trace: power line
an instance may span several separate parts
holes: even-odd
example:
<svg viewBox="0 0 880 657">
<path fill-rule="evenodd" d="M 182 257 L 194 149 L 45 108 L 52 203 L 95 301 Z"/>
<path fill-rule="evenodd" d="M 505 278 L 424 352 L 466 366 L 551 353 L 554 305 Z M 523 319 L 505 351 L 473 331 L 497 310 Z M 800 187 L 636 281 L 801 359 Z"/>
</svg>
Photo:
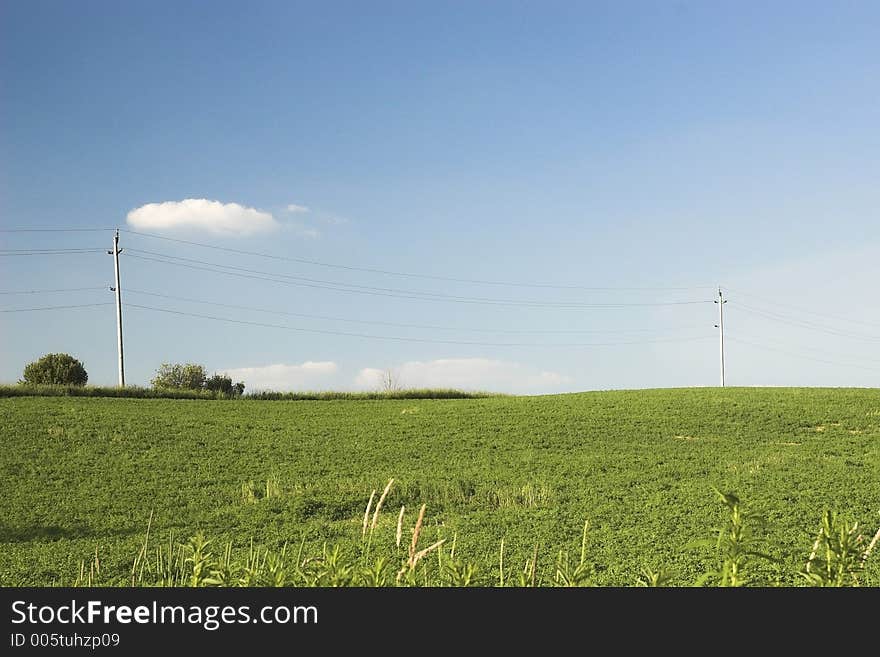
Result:
<svg viewBox="0 0 880 657">
<path fill-rule="evenodd" d="M 476 346 L 503 347 L 598 347 L 661 343 L 666 342 L 684 342 L 710 339 L 714 336 L 692 336 L 688 337 L 637 341 L 597 343 L 500 343 L 428 339 L 393 336 L 384 336 L 318 329 L 313 329 L 227 318 L 129 303 L 124 303 L 126 307 L 141 309 L 177 315 L 245 325 L 279 329 L 308 333 L 351 337 L 389 341 Z"/>
<path fill-rule="evenodd" d="M 83 291 L 108 290 L 107 286 L 102 286 L 98 287 L 90 287 L 70 288 L 52 289 L 28 290 L 0 291 L 0 295 L 19 295 L 30 294 L 53 293 L 62 293 Z"/>
<path fill-rule="evenodd" d="M 880 359 L 876 358 L 868 358 L 863 355 L 847 354 L 842 354 L 838 352 L 832 352 L 813 346 L 813 344 L 804 344 L 803 346 L 809 349 L 810 353 L 814 353 L 826 356 L 833 359 L 841 359 L 845 360 L 880 364 Z M 778 340 L 768 339 L 761 335 L 749 332 L 745 332 L 738 330 L 736 335 L 742 335 L 749 338 L 757 339 L 764 343 L 774 346 L 781 346 L 784 348 L 790 346 L 791 342 L 782 342 Z"/>
<path fill-rule="evenodd" d="M 880 328 L 880 324 L 828 314 L 819 312 L 761 296 L 734 290 L 728 287 L 725 287 L 728 291 L 732 291 L 739 295 L 743 295 L 747 297 L 751 297 L 757 300 L 777 306 L 781 306 L 804 313 L 828 319 L 867 326 L 876 328 Z"/>
<path fill-rule="evenodd" d="M 619 303 L 590 304 L 577 302 L 546 302 L 476 297 L 466 297 L 421 291 L 399 290 L 392 288 L 379 288 L 349 284 L 343 284 L 243 268 L 161 254 L 162 259 L 137 254 L 146 252 L 135 249 L 127 249 L 129 257 L 203 271 L 297 286 L 360 294 L 427 301 L 444 301 L 458 303 L 532 307 L 543 308 L 602 309 L 637 307 L 690 305 L 713 302 L 705 300 L 697 300 L 670 302 Z M 199 263 L 205 267 L 187 263 Z"/>
<path fill-rule="evenodd" d="M 865 366 L 817 358 L 785 350 L 767 346 L 733 337 L 728 336 L 728 339 L 738 343 L 744 344 L 755 347 L 784 354 L 800 359 L 804 359 L 826 364 L 837 366 L 852 367 L 869 371 L 880 372 L 880 368 L 865 367 Z"/>
<path fill-rule="evenodd" d="M 780 323 L 785 324 L 834 336 L 848 338 L 868 342 L 875 342 L 880 341 L 880 336 L 873 336 L 854 333 L 849 331 L 832 328 L 813 322 L 790 317 L 783 314 L 777 313 L 756 308 L 738 302 L 734 305 L 747 313 L 751 314 Z"/>
<path fill-rule="evenodd" d="M 706 300 L 630 303 L 602 303 L 562 302 L 462 296 L 435 292 L 360 285 L 250 269 L 149 251 L 128 249 L 132 258 L 231 276 L 333 291 L 425 301 L 443 301 L 459 303 L 520 306 L 542 308 L 593 309 L 691 305 L 713 302 Z M 369 268 L 225 247 L 121 229 L 129 234 L 230 253 L 350 271 L 438 281 L 523 288 L 593 291 L 681 291 L 709 289 L 710 286 L 678 287 L 598 287 L 472 279 Z M 603 347 L 708 340 L 713 336 L 694 336 L 606 342 L 572 343 L 507 343 L 435 339 L 367 334 L 343 331 L 306 328 L 246 320 L 126 303 L 127 307 L 206 320 L 308 333 L 388 341 L 492 347 Z M 535 330 L 523 329 L 486 329 L 374 321 L 290 312 L 208 301 L 139 290 L 130 290 L 137 294 L 248 311 L 340 322 L 433 330 L 509 334 L 649 333 L 652 329 L 634 329 L 617 331 L 590 329 Z M 779 306 L 826 319 L 873 327 L 880 325 L 818 312 L 749 294 L 743 295 L 775 304 L 773 311 L 736 302 L 744 312 L 766 319 L 835 336 L 874 342 L 880 341 L 880 336 L 869 336 L 795 317 L 775 309 Z M 0 257 L 105 253 L 103 248 L 60 248 L 0 249 Z M 880 369 L 857 364 L 817 358 L 730 336 L 734 342 L 824 364 L 876 371 Z M 0 309 L 0 314 L 88 308 L 113 305 L 109 302 L 20 308 Z M 93 232 L 114 230 L 110 228 L 0 228 L 0 233 Z M 107 289 L 100 287 L 0 291 L 4 295 L 75 292 Z"/>
<path fill-rule="evenodd" d="M 0 250 L 0 256 L 14 257 L 15 256 L 31 256 L 54 255 L 66 255 L 103 252 L 105 249 L 95 248 L 84 248 L 80 249 L 68 248 L 60 248 L 58 249 L 36 249 Z"/>
<path fill-rule="evenodd" d="M 709 289 L 713 286 L 671 287 L 596 287 L 573 285 L 564 285 L 544 283 L 527 283 L 451 277 L 346 265 L 290 256 L 281 256 L 269 253 L 252 251 L 214 245 L 125 229 L 119 231 L 134 235 L 243 255 L 252 256 L 337 269 L 402 277 L 483 285 L 596 291 L 688 291 Z"/>
<path fill-rule="evenodd" d="M 652 333 L 652 329 L 562 329 L 552 330 L 530 329 L 498 329 L 476 328 L 415 324 L 364 320 L 293 312 L 209 301 L 127 288 L 125 292 L 190 303 L 195 303 L 248 311 L 321 320 L 405 328 L 498 334 L 571 334 L 594 333 L 604 334 L 645 333 Z M 667 331 L 676 331 L 686 327 L 673 327 Z"/>
<path fill-rule="evenodd" d="M 0 312 L 5 313 L 11 313 L 55 310 L 85 308 L 112 305 L 111 301 L 101 303 L 84 304 L 51 306 L 25 308 L 5 309 L 0 309 Z"/>
<path fill-rule="evenodd" d="M 561 305 L 575 305 L 579 307 L 584 305 L 597 306 L 615 306 L 674 305 L 685 305 L 693 303 L 702 303 L 701 301 L 656 303 L 643 303 L 583 304 L 579 302 L 545 302 L 528 300 L 502 299 L 479 297 L 468 297 L 423 291 L 369 286 L 316 279 L 251 269 L 216 263 L 155 252 L 129 248 L 127 252 L 145 254 L 172 260 L 198 264 L 212 267 L 293 280 L 322 285 L 366 290 L 374 292 L 386 292 L 400 294 L 413 295 L 493 303 L 560 306 Z"/>
<path fill-rule="evenodd" d="M 99 251 L 104 250 L 99 247 L 81 248 L 74 248 L 61 247 L 57 248 L 51 248 L 35 249 L 31 248 L 25 249 L 0 249 L 0 252 L 7 253 L 36 252 L 36 253 L 66 251 L 76 252 L 93 251 Z"/>
<path fill-rule="evenodd" d="M 0 228 L 0 233 L 18 233 L 41 232 L 92 232 L 113 230 L 113 228 L 49 228 L 14 228 L 4 229 Z"/>
</svg>

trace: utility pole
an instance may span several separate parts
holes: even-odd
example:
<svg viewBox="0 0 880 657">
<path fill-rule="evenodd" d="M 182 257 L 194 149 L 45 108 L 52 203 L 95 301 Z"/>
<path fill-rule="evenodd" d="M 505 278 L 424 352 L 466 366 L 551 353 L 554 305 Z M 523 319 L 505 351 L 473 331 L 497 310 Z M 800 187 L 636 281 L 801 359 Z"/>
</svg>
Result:
<svg viewBox="0 0 880 657">
<path fill-rule="evenodd" d="M 117 330 L 118 354 L 118 383 L 119 387 L 125 387 L 123 347 L 122 318 L 121 291 L 119 263 L 118 255 L 123 251 L 118 247 L 119 239 L 119 230 L 117 229 L 114 236 L 113 243 L 113 250 L 107 252 L 114 256 L 115 274 L 115 287 L 109 288 L 115 292 L 116 308 Z"/>
<path fill-rule="evenodd" d="M 724 335 L 723 312 L 723 305 L 728 302 L 723 297 L 721 288 L 719 285 L 718 292 L 718 299 L 713 302 L 719 306 L 719 323 L 715 325 L 719 330 L 720 365 L 720 383 L 721 387 L 725 387 L 725 370 L 724 347 Z"/>
</svg>

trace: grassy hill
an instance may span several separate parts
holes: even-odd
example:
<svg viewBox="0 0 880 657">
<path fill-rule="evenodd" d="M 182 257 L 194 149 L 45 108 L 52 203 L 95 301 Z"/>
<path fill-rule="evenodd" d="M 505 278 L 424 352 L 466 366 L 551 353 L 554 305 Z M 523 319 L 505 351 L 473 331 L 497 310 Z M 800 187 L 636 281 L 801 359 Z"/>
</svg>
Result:
<svg viewBox="0 0 880 657">
<path fill-rule="evenodd" d="M 278 551 L 286 542 L 306 555 L 320 553 L 322 544 L 339 544 L 344 554 L 363 552 L 362 521 L 369 494 L 396 478 L 378 520 L 373 549 L 393 553 L 399 508 L 405 504 L 406 543 L 420 505 L 427 505 L 421 546 L 445 538 L 446 555 L 454 539 L 457 555 L 476 564 L 475 583 L 498 584 L 501 539 L 510 578 L 537 554 L 536 582 L 551 582 L 560 550 L 580 554 L 584 521 L 589 520 L 587 560 L 595 566 L 594 584 L 634 585 L 643 568 L 668 570 L 671 584 L 689 584 L 717 563 L 711 549 L 688 547 L 724 521 L 725 511 L 711 487 L 734 492 L 767 521 L 757 535 L 780 564 L 760 562 L 753 571 L 763 580 L 793 584 L 809 553 L 824 508 L 861 523 L 868 540 L 880 524 L 880 389 L 681 389 L 590 393 L 536 397 L 307 401 L 121 399 L 65 397 L 0 398 L 3 449 L 0 458 L 0 583 L 7 585 L 69 584 L 98 552 L 101 584 L 126 583 L 150 523 L 151 545 L 185 540 L 201 530 L 219 551 L 226 540 L 242 555 L 252 542 Z M 867 583 L 880 584 L 879 552 L 868 563 Z"/>
</svg>

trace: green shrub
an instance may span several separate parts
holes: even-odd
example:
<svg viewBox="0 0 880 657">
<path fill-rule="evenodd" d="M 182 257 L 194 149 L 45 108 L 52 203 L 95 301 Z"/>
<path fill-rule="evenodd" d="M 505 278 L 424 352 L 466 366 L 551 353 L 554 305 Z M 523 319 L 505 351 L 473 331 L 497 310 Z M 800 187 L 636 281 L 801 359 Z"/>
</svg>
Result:
<svg viewBox="0 0 880 657">
<path fill-rule="evenodd" d="M 155 377 L 151 380 L 151 384 L 154 388 L 171 389 L 200 390 L 204 388 L 207 378 L 204 366 L 192 363 L 182 364 L 163 363 L 158 369 Z"/>
<path fill-rule="evenodd" d="M 63 353 L 50 353 L 24 367 L 22 383 L 33 385 L 47 384 L 52 385 L 67 385 L 84 386 L 88 380 L 88 375 L 82 363 L 70 355 Z"/>
<path fill-rule="evenodd" d="M 232 379 L 228 376 L 214 373 L 214 375 L 207 379 L 204 384 L 204 388 L 209 391 L 222 394 L 231 397 L 239 397 L 243 394 L 245 387 L 244 382 L 237 382 L 233 384 Z"/>
</svg>

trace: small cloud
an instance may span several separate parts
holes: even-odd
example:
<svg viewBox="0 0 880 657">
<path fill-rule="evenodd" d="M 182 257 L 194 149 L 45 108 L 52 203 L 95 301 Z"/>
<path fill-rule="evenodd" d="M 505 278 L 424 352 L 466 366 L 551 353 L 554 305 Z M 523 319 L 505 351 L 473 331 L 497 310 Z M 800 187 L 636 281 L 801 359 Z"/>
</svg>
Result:
<svg viewBox="0 0 880 657">
<path fill-rule="evenodd" d="M 292 213 L 307 213 L 311 210 L 306 206 L 295 204 L 290 204 L 286 206 L 287 212 Z"/>
<path fill-rule="evenodd" d="M 288 221 L 283 224 L 284 228 L 291 231 L 299 237 L 311 239 L 316 239 L 320 237 L 320 231 L 314 227 L 298 221 Z"/>
<path fill-rule="evenodd" d="M 336 363 L 331 361 L 323 361 L 319 362 L 307 361 L 301 364 L 273 364 L 264 366 L 231 368 L 221 370 L 236 381 L 243 381 L 249 391 L 265 390 L 282 391 L 305 390 L 312 390 L 326 385 L 329 377 L 337 372 L 338 368 Z"/>
<path fill-rule="evenodd" d="M 381 387 L 384 371 L 376 368 L 362 368 L 355 378 L 354 383 L 357 388 L 370 389 L 375 389 Z"/>
<path fill-rule="evenodd" d="M 234 203 L 222 203 L 218 201 L 205 199 L 185 199 L 181 201 L 170 201 L 146 204 L 130 211 L 127 216 L 127 223 L 137 229 L 155 231 L 170 231 L 184 229 L 193 229 L 224 237 L 237 237 L 272 231 L 279 225 L 271 214 Z"/>
<path fill-rule="evenodd" d="M 570 377 L 551 371 L 536 371 L 516 362 L 479 358 L 462 358 L 458 359 L 441 359 L 429 361 L 411 361 L 393 369 L 402 388 L 450 388 L 517 393 L 534 393 L 555 391 L 571 381 Z M 384 370 L 377 368 L 363 368 L 355 378 L 354 385 L 361 389 L 375 389 L 381 387 Z"/>
<path fill-rule="evenodd" d="M 321 217 L 317 220 L 324 224 L 331 225 L 341 225 L 346 224 L 350 221 L 347 218 L 329 215 L 321 216 Z"/>
</svg>

